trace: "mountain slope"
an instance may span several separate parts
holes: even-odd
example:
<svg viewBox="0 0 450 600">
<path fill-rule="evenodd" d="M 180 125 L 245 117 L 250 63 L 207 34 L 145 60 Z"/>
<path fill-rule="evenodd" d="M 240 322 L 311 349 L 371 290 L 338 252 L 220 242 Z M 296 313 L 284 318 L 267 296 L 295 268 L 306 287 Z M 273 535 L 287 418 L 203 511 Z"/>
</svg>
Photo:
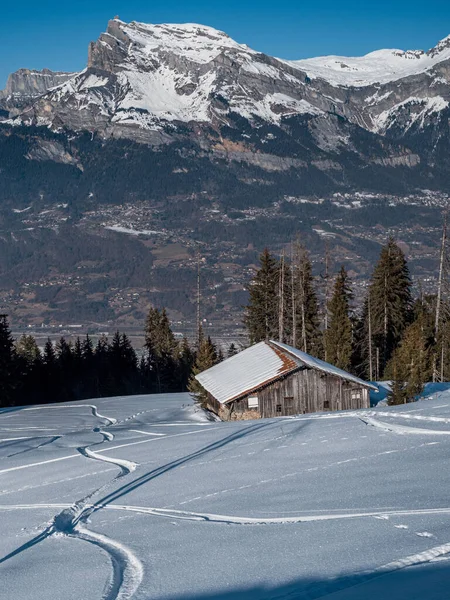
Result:
<svg viewBox="0 0 450 600">
<path fill-rule="evenodd" d="M 252 421 L 212 422 L 194 405 L 190 394 L 164 394 L 103 398 L 0 410 L 1 443 L 0 570 L 5 598 L 25 600 L 100 598 L 139 600 L 266 600 L 270 598 L 372 600 L 387 596 L 393 600 L 448 599 L 450 508 L 448 504 L 450 444 L 450 400 L 448 391 L 433 394 L 433 398 L 399 407 L 315 414 Z"/>
<path fill-rule="evenodd" d="M 292 61 L 288 61 L 294 66 L 305 71 L 310 78 L 321 78 L 336 86 L 353 87 L 361 87 L 392 82 L 404 78 L 432 72 L 440 63 L 450 60 L 450 35 L 442 40 L 434 47 L 426 52 L 422 50 L 411 50 L 405 51 L 397 49 L 378 50 L 361 57 L 328 56 Z"/>
</svg>

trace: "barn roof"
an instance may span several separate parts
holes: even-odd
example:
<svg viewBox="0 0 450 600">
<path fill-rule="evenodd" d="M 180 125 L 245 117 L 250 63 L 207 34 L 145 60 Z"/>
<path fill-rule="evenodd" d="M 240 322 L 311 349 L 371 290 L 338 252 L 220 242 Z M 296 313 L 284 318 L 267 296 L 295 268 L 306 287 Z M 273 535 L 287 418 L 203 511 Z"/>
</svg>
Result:
<svg viewBox="0 0 450 600">
<path fill-rule="evenodd" d="M 270 343 L 294 356 L 306 366 L 341 378 L 370 388 L 374 390 L 378 390 L 377 387 L 331 364 L 310 355 L 302 351 L 282 343 L 281 342 L 271 341 Z"/>
<path fill-rule="evenodd" d="M 246 395 L 302 367 L 311 368 L 325 372 L 366 387 L 373 387 L 372 385 L 332 365 L 311 356 L 288 345 L 273 341 L 268 342 L 264 341 L 254 345 L 197 375 L 196 378 L 203 387 L 208 392 L 218 401 L 223 404 L 227 403 Z"/>
</svg>

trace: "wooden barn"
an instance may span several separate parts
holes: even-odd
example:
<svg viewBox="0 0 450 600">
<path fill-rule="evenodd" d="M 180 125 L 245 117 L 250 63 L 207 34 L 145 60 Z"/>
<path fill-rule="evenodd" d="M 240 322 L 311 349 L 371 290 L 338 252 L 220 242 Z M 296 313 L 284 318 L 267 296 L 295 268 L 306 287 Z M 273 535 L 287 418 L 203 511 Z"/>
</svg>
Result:
<svg viewBox="0 0 450 600">
<path fill-rule="evenodd" d="M 217 365 L 197 375 L 196 378 L 208 394 L 208 403 L 211 409 L 225 419 L 241 419 L 273 417 L 325 411 L 366 408 L 370 407 L 369 390 L 376 387 L 332 365 L 285 344 L 274 341 L 264 341 L 252 346 Z"/>
</svg>

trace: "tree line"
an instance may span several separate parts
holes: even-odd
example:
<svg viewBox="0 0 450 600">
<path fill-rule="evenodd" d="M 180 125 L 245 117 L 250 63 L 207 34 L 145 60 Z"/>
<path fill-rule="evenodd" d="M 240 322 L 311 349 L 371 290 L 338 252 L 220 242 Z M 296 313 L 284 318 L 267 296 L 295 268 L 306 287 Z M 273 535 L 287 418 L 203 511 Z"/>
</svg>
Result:
<svg viewBox="0 0 450 600">
<path fill-rule="evenodd" d="M 356 314 L 351 281 L 344 265 L 332 279 L 327 269 L 320 279 L 313 275 L 311 260 L 307 251 L 300 243 L 295 243 L 289 258 L 284 255 L 277 257 L 266 248 L 260 257 L 260 266 L 250 285 L 250 301 L 246 309 L 245 323 L 251 343 L 269 339 L 279 340 L 370 381 L 392 380 L 392 390 L 389 401 L 394 405 L 414 400 L 423 389 L 424 383 L 432 379 L 444 381 L 450 379 L 450 323 L 448 307 L 439 294 L 413 296 L 411 278 L 404 253 L 391 237 L 383 247 L 370 279 L 360 313 Z"/>
<path fill-rule="evenodd" d="M 150 308 L 145 325 L 145 343 L 140 359 L 125 333 L 116 332 L 110 340 L 102 335 L 95 344 L 89 335 L 71 342 L 62 337 L 55 345 L 49 338 L 41 350 L 33 336 L 25 334 L 17 340 L 13 338 L 6 315 L 0 315 L 0 407 L 79 400 L 90 398 L 137 394 L 183 392 L 189 389 L 195 392 L 200 391 L 194 375 L 222 360 L 224 355 L 200 329 L 199 338 L 194 346 L 190 345 L 187 339 L 177 340 L 173 332 L 165 309 Z M 238 352 L 232 343 L 228 351 L 228 356 Z"/>
<path fill-rule="evenodd" d="M 266 248 L 260 256 L 260 265 L 249 287 L 249 302 L 245 310 L 244 322 L 250 344 L 269 339 L 279 340 L 370 381 L 392 380 L 391 403 L 396 404 L 414 400 L 429 379 L 445 381 L 450 379 L 450 307 L 443 301 L 441 281 L 443 258 L 442 252 L 438 294 L 413 296 L 411 279 L 406 259 L 399 245 L 391 237 L 382 248 L 368 285 L 359 315 L 355 310 L 352 284 L 344 265 L 333 278 L 327 267 L 320 278 L 314 276 L 309 253 L 300 243 L 294 244 L 290 255 L 277 257 Z M 199 327 L 197 340 L 192 346 L 185 337 L 178 341 L 173 332 L 165 309 L 150 308 L 145 325 L 145 344 L 139 357 L 126 335 L 117 331 L 111 339 L 101 336 L 95 344 L 89 336 L 70 342 L 63 337 L 54 345 L 49 338 L 41 350 L 32 335 L 24 335 L 18 340 L 13 339 L 6 315 L 0 315 L 0 406 L 8 406 L 144 393 L 164 393 L 192 391 L 204 402 L 205 392 L 195 379 L 195 375 L 223 360 L 223 353 Z M 232 343 L 226 357 L 236 354 L 238 349 Z"/>
</svg>

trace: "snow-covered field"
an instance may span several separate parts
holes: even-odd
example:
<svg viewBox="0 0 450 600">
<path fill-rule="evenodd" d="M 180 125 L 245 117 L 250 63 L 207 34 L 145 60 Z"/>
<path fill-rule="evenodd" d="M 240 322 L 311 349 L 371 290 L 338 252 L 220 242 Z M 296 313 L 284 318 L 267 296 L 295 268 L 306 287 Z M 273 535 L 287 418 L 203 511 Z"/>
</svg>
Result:
<svg viewBox="0 0 450 600">
<path fill-rule="evenodd" d="M 188 394 L 125 397 L 0 411 L 0 596 L 6 600 L 189 599 L 315 599 L 351 600 L 379 598 L 428 600 L 449 598 L 450 575 L 450 392 L 440 392 L 432 399 L 401 407 L 230 423 L 212 422 L 194 408 Z"/>
</svg>

